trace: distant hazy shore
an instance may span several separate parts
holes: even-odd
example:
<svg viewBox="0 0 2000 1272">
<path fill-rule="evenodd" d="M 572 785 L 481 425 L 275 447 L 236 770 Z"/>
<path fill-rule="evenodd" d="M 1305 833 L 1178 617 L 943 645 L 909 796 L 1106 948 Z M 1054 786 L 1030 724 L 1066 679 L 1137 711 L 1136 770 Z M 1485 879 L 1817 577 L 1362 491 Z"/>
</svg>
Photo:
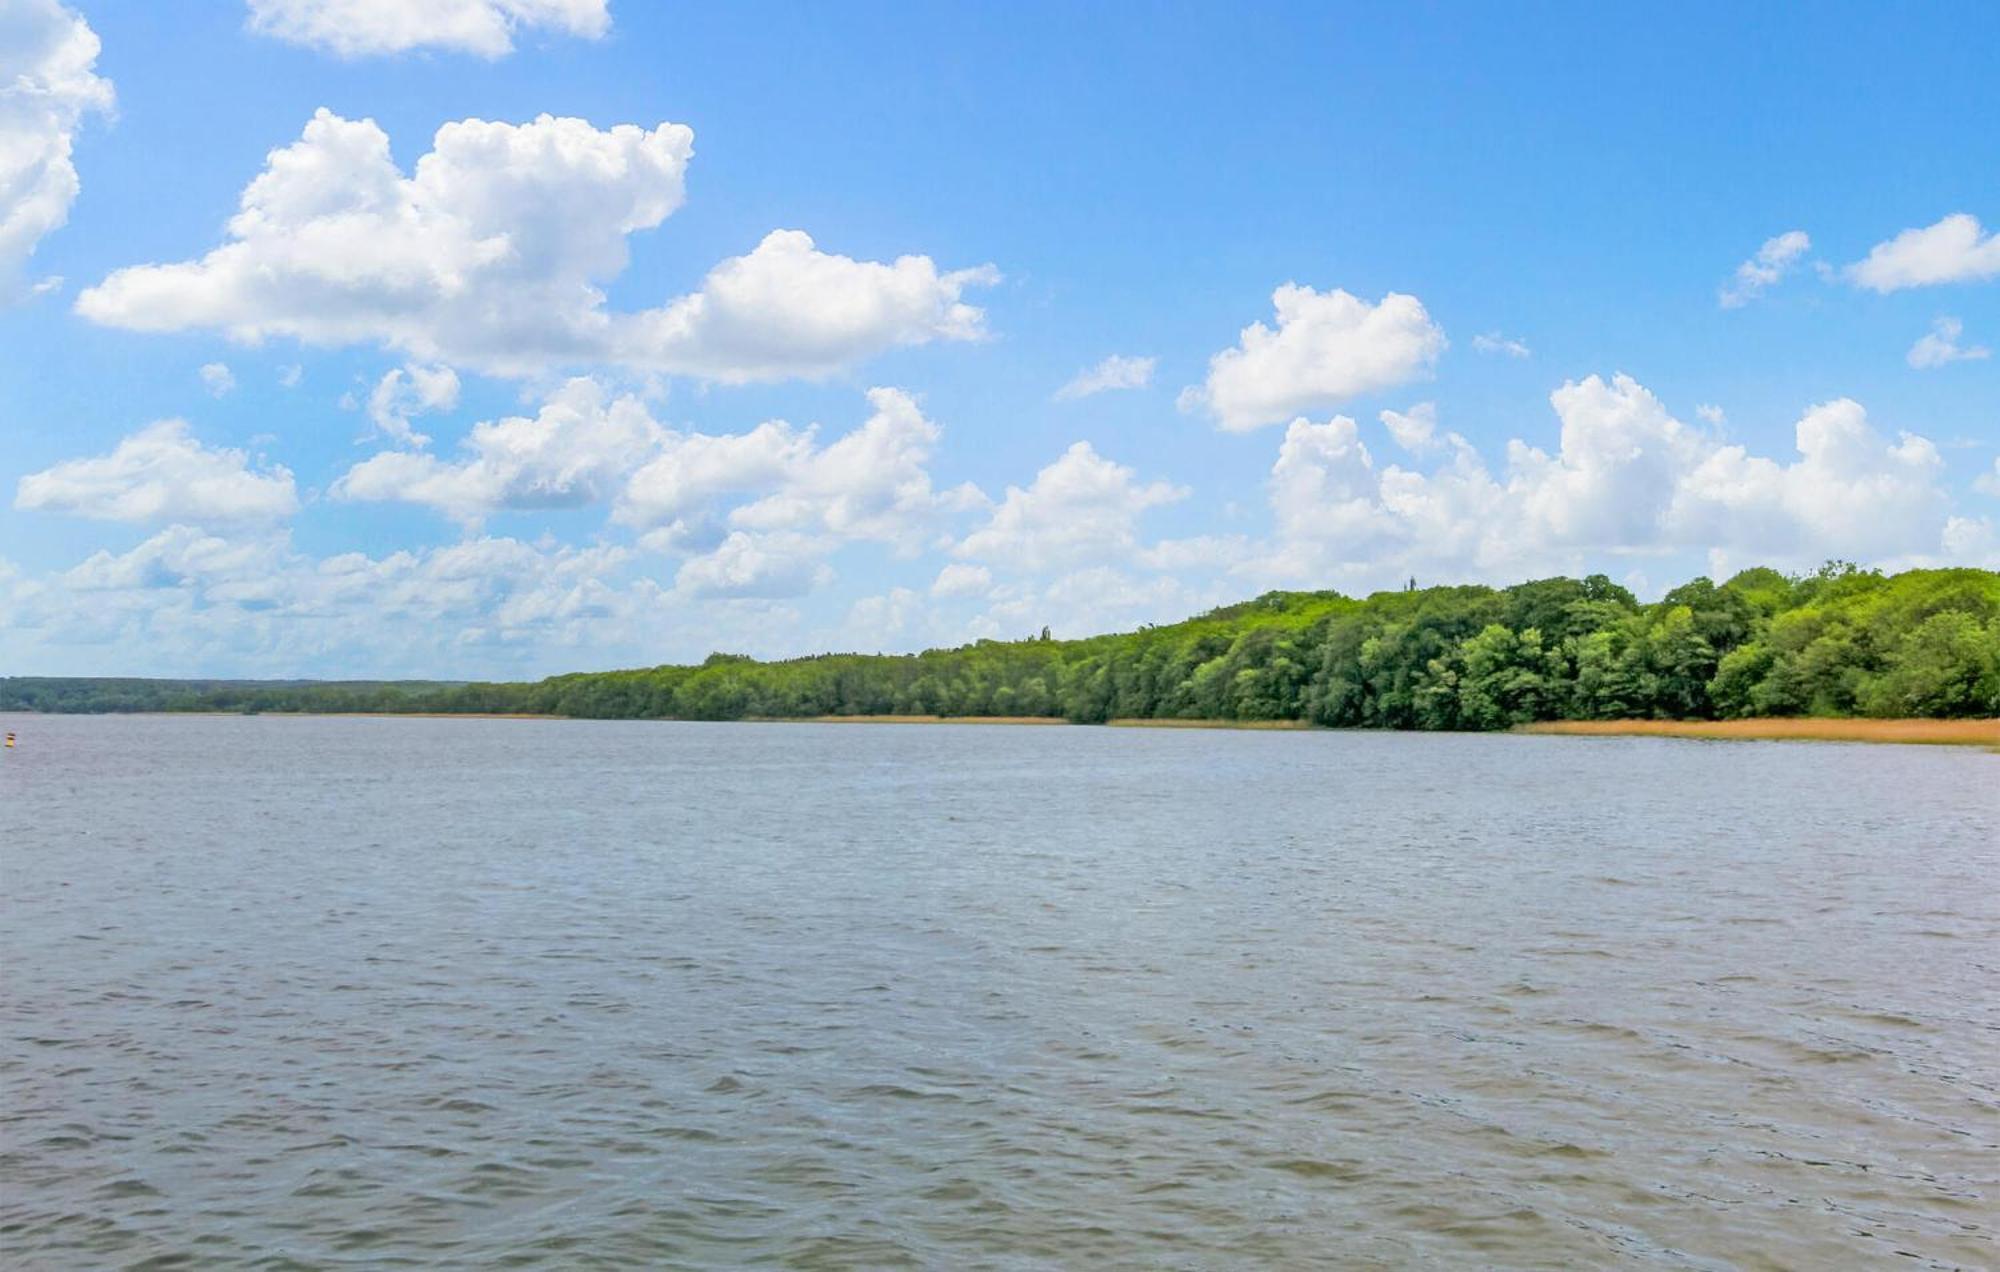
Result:
<svg viewBox="0 0 2000 1272">
<path fill-rule="evenodd" d="M 1073 723 L 1060 717 L 1036 716 L 944 716 L 928 714 L 890 714 L 886 715 L 833 715 L 793 718 L 777 718 L 765 721 L 779 723 L 842 723 L 1053 725 Z M 1252 721 L 1164 718 L 1114 718 L 1104 723 L 1108 727 L 1188 728 L 1255 730 L 1304 730 L 1314 727 L 1302 720 Z"/>
<path fill-rule="evenodd" d="M 1800 740 L 1983 746 L 2000 750 L 2000 719 L 1754 718 L 1723 721 L 1558 721 L 1527 724 L 1512 730 L 1519 733 L 1612 736 L 1658 736 L 1744 740 Z M 895 715 L 820 716 L 767 721 L 771 723 L 1064 725 L 1070 722 L 1056 717 Z M 1291 731 L 1315 730 L 1317 726 L 1298 720 L 1250 721 L 1172 718 L 1115 718 L 1106 722 L 1106 727 Z M 1395 732 L 1387 730 L 1346 730 L 1360 732 Z"/>
<path fill-rule="evenodd" d="M 1630 720 L 1626 721 L 1549 721 L 1518 726 L 1516 733 L 1616 736 L 1633 735 L 1745 740 L 1799 740 L 1983 746 L 2000 750 L 2000 719 L 1763 718 L 1719 721 Z"/>
<path fill-rule="evenodd" d="M 1973 719 L 1765 717 L 1719 721 L 1628 720 L 1552 721 L 1516 725 L 1510 732 L 1521 734 L 1584 736 L 1651 736 L 1727 740 L 1819 741 L 1978 746 L 2000 751 L 2000 718 Z M 1072 722 L 1057 716 L 944 716 L 928 714 L 881 714 L 796 717 L 752 717 L 739 723 L 784 724 L 1066 726 Z M 590 718 L 532 713 L 459 712 L 260 712 L 201 711 L 193 712 L 133 712 L 116 714 L 159 716 L 259 715 L 264 718 L 334 718 L 347 717 L 433 719 L 581 720 Z M 1113 718 L 1104 727 L 1126 728 L 1284 731 L 1421 732 L 1416 730 L 1330 730 L 1302 721 L 1163 718 Z M 31 719 L 38 713 L 18 713 Z"/>
</svg>

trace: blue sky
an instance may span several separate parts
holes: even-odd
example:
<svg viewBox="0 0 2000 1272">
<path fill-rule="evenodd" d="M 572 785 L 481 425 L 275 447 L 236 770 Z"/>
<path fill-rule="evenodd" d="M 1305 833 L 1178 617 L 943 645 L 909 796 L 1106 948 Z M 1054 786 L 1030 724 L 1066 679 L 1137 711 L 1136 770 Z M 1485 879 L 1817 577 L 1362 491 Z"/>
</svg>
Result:
<svg viewBox="0 0 2000 1272">
<path fill-rule="evenodd" d="M 1168 619 L 1277 586 L 1347 589 L 1601 570 L 1649 595 L 1696 573 L 1845 556 L 1884 566 L 2000 563 L 2000 147 L 2000 16 L 1990 7 L 1581 7 L 723 5 L 709 9 L 582 0 L 260 0 L 181 5 L 0 0 L 0 127 L 23 158 L 1 180 L 0 672 L 65 674 L 519 675 L 700 657 L 709 650 L 910 649 L 1051 627 L 1067 636 Z"/>
</svg>

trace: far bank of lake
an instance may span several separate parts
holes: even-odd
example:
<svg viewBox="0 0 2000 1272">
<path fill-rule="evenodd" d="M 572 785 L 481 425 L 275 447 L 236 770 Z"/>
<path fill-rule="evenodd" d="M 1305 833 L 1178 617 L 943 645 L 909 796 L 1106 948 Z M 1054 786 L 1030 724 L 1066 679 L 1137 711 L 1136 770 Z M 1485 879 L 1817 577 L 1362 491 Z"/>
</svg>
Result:
<svg viewBox="0 0 2000 1272">
<path fill-rule="evenodd" d="M 1616 721 L 1552 721 L 1519 726 L 1517 733 L 1600 736 L 1656 736 L 1709 739 L 1863 742 L 1910 744 L 1979 746 L 2000 750 L 2000 719 L 1764 718 L 1712 721 L 1630 720 Z"/>
<path fill-rule="evenodd" d="M 1607 737 L 1640 736 L 1743 741 L 1807 741 L 1983 747 L 2000 753 L 2000 718 L 1957 719 L 1808 717 L 1756 717 L 1721 721 L 1646 719 L 1536 722 L 1513 727 L 1512 734 Z M 374 711 L 213 711 L 119 712 L 115 715 L 195 718 L 255 716 L 282 719 L 398 719 L 586 721 L 595 718 L 528 712 Z M 1055 716 L 893 714 L 756 717 L 727 723 L 784 724 L 1066 726 L 1080 723 Z M 1114 718 L 1095 728 L 1433 735 L 1455 731 L 1331 728 L 1297 720 L 1244 720 L 1189 718 Z M 649 722 L 703 724 L 726 723 L 661 717 Z M 38 718 L 36 713 L 15 713 L 24 721 Z M 39 718 L 59 718 L 63 713 L 46 713 Z"/>
</svg>

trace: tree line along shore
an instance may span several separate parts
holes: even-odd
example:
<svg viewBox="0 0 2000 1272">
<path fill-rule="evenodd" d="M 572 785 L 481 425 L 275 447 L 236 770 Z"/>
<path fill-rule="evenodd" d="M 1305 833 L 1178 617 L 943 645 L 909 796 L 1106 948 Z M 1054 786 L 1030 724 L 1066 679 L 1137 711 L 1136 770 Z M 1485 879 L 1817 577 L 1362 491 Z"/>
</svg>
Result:
<svg viewBox="0 0 2000 1272">
<path fill-rule="evenodd" d="M 1275 592 L 1173 624 L 1076 640 L 989 641 L 909 655 L 827 654 L 773 662 L 717 653 L 700 664 L 554 676 L 537 682 L 251 681 L 0 677 L 0 710 L 63 712 L 184 711 L 525 715 L 710 720 L 906 717 L 1061 719 L 1077 723 L 1198 721 L 1421 730 L 1497 730 L 1552 722 L 1739 721 L 1762 717 L 1976 719 L 2000 716 L 2000 572 L 1972 569 L 1913 570 L 1891 575 L 1834 562 L 1806 575 L 1751 568 L 1719 584 L 1699 577 L 1647 605 L 1604 576 L 1542 579 L 1504 588 L 1443 585 L 1350 598 L 1334 592 Z"/>
</svg>

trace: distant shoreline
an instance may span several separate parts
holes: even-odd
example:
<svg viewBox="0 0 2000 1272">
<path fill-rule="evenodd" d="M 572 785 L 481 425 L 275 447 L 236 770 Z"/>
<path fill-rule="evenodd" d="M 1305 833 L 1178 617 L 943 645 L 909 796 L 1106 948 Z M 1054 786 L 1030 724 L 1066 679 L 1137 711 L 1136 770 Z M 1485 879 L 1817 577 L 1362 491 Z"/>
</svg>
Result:
<svg viewBox="0 0 2000 1272">
<path fill-rule="evenodd" d="M 1520 735 L 1616 737 L 1641 736 L 1744 741 L 1814 741 L 1985 747 L 2000 754 L 2000 719 L 1761 717 L 1720 721 L 1630 720 L 1548 721 L 1518 725 L 1504 732 Z M 543 713 L 466 712 L 152 711 L 85 713 L 0 712 L 27 716 L 76 714 L 166 716 L 256 716 L 260 718 L 328 718 L 586 721 L 601 718 Z M 780 724 L 1072 726 L 1073 722 L 1058 716 L 949 716 L 893 713 L 873 715 L 828 715 L 797 717 L 753 717 L 719 723 Z M 1299 720 L 1238 720 L 1171 718 L 1113 718 L 1101 727 L 1249 731 L 1292 731 L 1413 734 L 1423 730 L 1335 729 Z M 711 723 L 676 717 L 607 717 L 603 719 Z"/>
<path fill-rule="evenodd" d="M 1037 716 L 943 716 L 931 714 L 884 714 L 880 715 L 826 715 L 806 717 L 763 717 L 745 721 L 758 723 L 919 724 L 964 724 L 1050 726 L 1074 723 L 1061 717 Z M 1220 719 L 1146 718 L 1117 718 L 1103 722 L 1105 727 L 1181 728 L 1251 730 L 1307 730 L 1315 727 L 1306 722 L 1291 720 L 1263 721 L 1241 721 Z"/>
<path fill-rule="evenodd" d="M 1549 721 L 1516 726 L 1515 733 L 1581 736 L 1658 736 L 1701 739 L 1863 742 L 1907 744 L 1982 746 L 2000 751 L 2000 719 L 1769 718 L 1715 721 L 1626 720 L 1622 721 Z"/>
</svg>

